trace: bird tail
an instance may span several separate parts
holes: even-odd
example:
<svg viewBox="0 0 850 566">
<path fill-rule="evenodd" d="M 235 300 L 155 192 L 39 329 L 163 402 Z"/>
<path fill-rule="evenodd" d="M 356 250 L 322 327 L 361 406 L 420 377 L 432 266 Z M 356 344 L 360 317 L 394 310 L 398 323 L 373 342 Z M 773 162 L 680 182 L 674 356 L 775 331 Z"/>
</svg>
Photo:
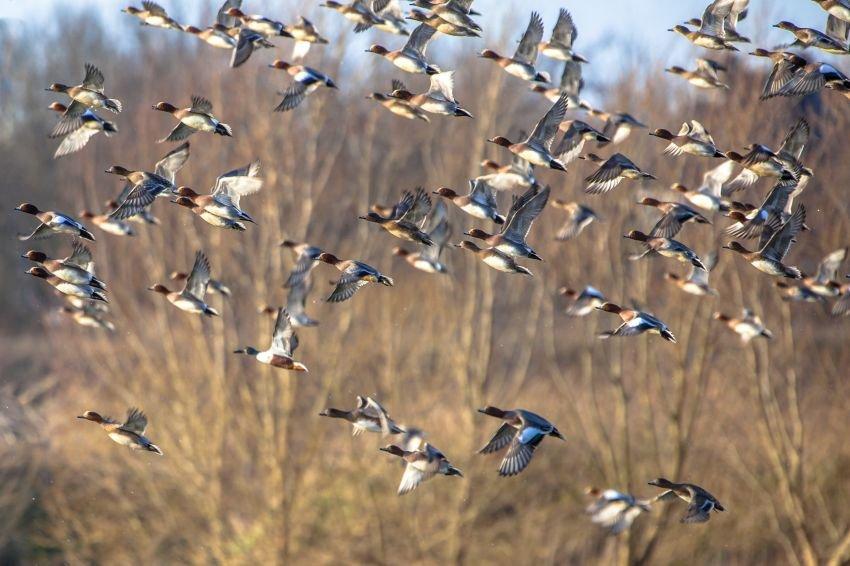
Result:
<svg viewBox="0 0 850 566">
<path fill-rule="evenodd" d="M 104 106 L 111 111 L 119 114 L 122 110 L 122 103 L 117 99 L 106 99 Z"/>
<path fill-rule="evenodd" d="M 210 316 L 220 316 L 220 313 L 215 309 L 211 307 L 207 306 L 206 305 L 204 312 L 205 315 Z"/>
<path fill-rule="evenodd" d="M 664 328 L 661 332 L 661 336 L 668 341 L 673 342 L 671 343 L 676 343 L 677 341 L 674 335 L 669 330 L 665 329 Z"/>
<path fill-rule="evenodd" d="M 147 450 L 155 453 L 161 456 L 165 455 L 164 454 L 162 450 L 156 445 L 152 443 L 151 443 L 147 445 Z"/>
<path fill-rule="evenodd" d="M 215 132 L 216 134 L 229 137 L 232 137 L 232 131 L 231 127 L 227 124 L 223 123 L 219 123 L 216 125 Z"/>
</svg>

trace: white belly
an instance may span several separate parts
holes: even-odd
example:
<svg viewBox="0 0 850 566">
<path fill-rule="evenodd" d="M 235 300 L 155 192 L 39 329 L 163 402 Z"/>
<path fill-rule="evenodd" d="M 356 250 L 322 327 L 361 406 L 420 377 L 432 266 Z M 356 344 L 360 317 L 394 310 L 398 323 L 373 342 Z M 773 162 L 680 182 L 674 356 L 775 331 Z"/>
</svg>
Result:
<svg viewBox="0 0 850 566">
<path fill-rule="evenodd" d="M 424 73 L 425 71 L 421 62 L 412 59 L 402 55 L 402 56 L 397 57 L 393 60 L 393 64 L 400 69 L 409 73 Z"/>
<path fill-rule="evenodd" d="M 209 119 L 203 116 L 195 115 L 188 115 L 181 119 L 181 122 L 186 125 L 195 129 L 209 131 L 214 130 L 214 125 L 211 125 Z"/>
</svg>

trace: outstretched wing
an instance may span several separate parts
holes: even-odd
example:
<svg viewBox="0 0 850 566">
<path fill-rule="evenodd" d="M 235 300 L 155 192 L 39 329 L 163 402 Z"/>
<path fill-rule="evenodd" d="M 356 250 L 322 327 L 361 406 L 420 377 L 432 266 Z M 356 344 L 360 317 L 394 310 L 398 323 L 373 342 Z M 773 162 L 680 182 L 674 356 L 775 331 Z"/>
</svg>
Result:
<svg viewBox="0 0 850 566">
<path fill-rule="evenodd" d="M 187 279 L 184 289 L 190 294 L 199 300 L 203 300 L 210 277 L 211 268 L 208 260 L 204 253 L 199 250 L 196 254 L 195 260 L 192 271 Z"/>
</svg>

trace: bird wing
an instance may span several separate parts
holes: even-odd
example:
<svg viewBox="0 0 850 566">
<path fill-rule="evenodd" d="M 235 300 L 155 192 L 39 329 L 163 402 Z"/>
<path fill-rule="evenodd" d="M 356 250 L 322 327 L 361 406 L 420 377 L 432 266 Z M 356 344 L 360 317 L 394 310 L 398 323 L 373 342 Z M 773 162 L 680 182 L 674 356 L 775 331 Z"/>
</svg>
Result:
<svg viewBox="0 0 850 566">
<path fill-rule="evenodd" d="M 723 184 L 729 180 L 735 167 L 735 162 L 730 160 L 726 160 L 718 166 L 711 169 L 704 174 L 702 184 L 699 191 L 703 191 L 715 197 L 720 198 Z"/>
<path fill-rule="evenodd" d="M 155 165 L 154 172 L 174 184 L 176 178 L 176 174 L 185 164 L 189 158 L 190 154 L 190 146 L 189 142 L 185 142 L 176 148 L 170 151 L 161 158 Z"/>
<path fill-rule="evenodd" d="M 283 99 L 278 106 L 274 108 L 274 112 L 281 112 L 291 110 L 298 106 L 304 99 L 307 93 L 307 85 L 300 82 L 295 82 L 282 93 L 278 93 L 283 95 Z"/>
<path fill-rule="evenodd" d="M 55 138 L 63 136 L 72 132 L 80 128 L 84 123 L 83 119 L 81 115 L 75 116 L 65 116 L 63 115 L 57 122 L 49 136 L 51 138 Z"/>
<path fill-rule="evenodd" d="M 548 150 L 551 146 L 560 124 L 563 120 L 567 109 L 567 102 L 568 98 L 564 93 L 559 98 L 547 112 L 538 122 L 527 141 L 535 141 L 545 146 Z"/>
<path fill-rule="evenodd" d="M 539 43 L 541 42 L 544 33 L 542 17 L 536 12 L 532 12 L 529 23 L 521 39 L 514 55 L 514 60 L 533 65 L 537 57 Z"/>
<path fill-rule="evenodd" d="M 560 82 L 560 92 L 565 93 L 573 97 L 578 97 L 584 84 L 582 78 L 582 68 L 580 63 L 570 60 L 565 63 Z"/>
<path fill-rule="evenodd" d="M 287 287 L 292 287 L 301 284 L 312 268 L 316 265 L 317 261 L 305 249 L 298 257 L 285 285 Z"/>
<path fill-rule="evenodd" d="M 419 186 L 413 196 L 413 205 L 398 218 L 398 220 L 403 220 L 411 223 L 421 228 L 431 208 L 431 200 L 429 195 Z"/>
<path fill-rule="evenodd" d="M 208 259 L 202 251 L 197 251 L 195 261 L 191 272 L 185 283 L 184 290 L 199 300 L 203 300 L 205 295 L 207 283 L 209 282 L 211 269 Z"/>
<path fill-rule="evenodd" d="M 101 71 L 96 67 L 89 63 L 85 63 L 85 76 L 82 83 L 83 87 L 97 92 L 102 93 L 104 85 L 104 77 Z"/>
<path fill-rule="evenodd" d="M 779 94 L 783 96 L 805 96 L 818 91 L 825 85 L 826 81 L 824 74 L 818 69 L 807 70 L 806 68 L 801 68 L 796 71 L 789 82 L 780 89 Z"/>
<path fill-rule="evenodd" d="M 412 31 L 408 40 L 403 49 L 404 50 L 410 51 L 419 56 L 423 57 L 427 48 L 428 43 L 432 38 L 436 30 L 433 28 L 424 24 L 421 24 Z"/>
<path fill-rule="evenodd" d="M 247 61 L 250 57 L 254 50 L 254 41 L 263 36 L 246 28 L 240 30 L 236 45 L 232 49 L 230 62 L 229 64 L 231 68 L 237 68 Z"/>
<path fill-rule="evenodd" d="M 830 14 L 829 14 L 827 19 L 826 28 L 826 34 L 836 40 L 843 44 L 847 41 L 848 35 L 848 31 L 850 24 Z"/>
<path fill-rule="evenodd" d="M 810 136 L 810 126 L 805 118 L 800 118 L 796 124 L 791 129 L 785 137 L 777 153 L 780 156 L 795 162 L 800 160 L 800 159 Z"/>
<path fill-rule="evenodd" d="M 292 57 L 293 60 L 299 60 L 305 57 L 308 53 L 311 47 L 311 43 L 306 41 L 296 41 L 293 46 Z"/>
<path fill-rule="evenodd" d="M 544 432 L 532 426 L 526 426 L 515 434 L 509 445 L 508 450 L 500 466 L 499 474 L 503 476 L 512 476 L 518 474 L 526 468 L 532 458 L 535 449 L 545 436 Z"/>
<path fill-rule="evenodd" d="M 298 344 L 290 318 L 290 316 L 286 309 L 280 308 L 278 312 L 272 338 L 271 346 L 271 350 L 275 353 L 291 357 Z"/>
<path fill-rule="evenodd" d="M 783 90 L 794 78 L 795 73 L 801 66 L 792 60 L 783 59 L 774 65 L 765 83 L 761 97 L 761 100 L 779 95 Z"/>
<path fill-rule="evenodd" d="M 506 422 L 505 421 L 497 430 L 484 447 L 479 450 L 479 453 L 486 454 L 497 452 L 508 446 L 518 433 L 518 429 Z"/>
<path fill-rule="evenodd" d="M 553 42 L 558 43 L 566 47 L 571 48 L 577 36 L 577 31 L 570 13 L 567 9 L 561 8 L 559 12 L 559 17 L 553 30 L 552 37 Z"/>
<path fill-rule="evenodd" d="M 157 196 L 164 191 L 167 187 L 158 182 L 154 179 L 147 179 L 141 183 L 134 185 L 118 207 L 109 214 L 109 217 L 118 220 L 124 220 L 134 216 L 142 212 L 153 203 Z"/>
<path fill-rule="evenodd" d="M 435 472 L 422 469 L 417 466 L 422 466 L 427 459 L 423 453 L 421 462 L 407 462 L 398 490 L 398 495 L 403 495 L 412 491 L 421 483 L 433 477 Z"/>
<path fill-rule="evenodd" d="M 805 206 L 800 205 L 794 213 L 770 239 L 761 251 L 761 254 L 766 258 L 781 262 L 790 249 L 795 237 L 800 231 L 805 222 L 806 212 Z"/>
<path fill-rule="evenodd" d="M 127 416 L 125 421 L 120 428 L 126 431 L 132 432 L 139 435 L 144 435 L 147 425 L 148 420 L 142 411 L 134 407 L 128 410 Z"/>
<path fill-rule="evenodd" d="M 338 281 L 335 288 L 331 294 L 327 299 L 327 302 L 342 302 L 349 299 L 362 287 L 369 283 L 360 279 L 356 274 L 350 273 L 344 273 Z"/>
<path fill-rule="evenodd" d="M 258 159 L 245 166 L 227 172 L 221 175 L 217 178 L 212 191 L 213 195 L 228 195 L 235 206 L 239 208 L 239 203 L 240 197 L 256 193 L 262 188 L 263 180 L 258 177 L 259 173 L 260 164 Z"/>
<path fill-rule="evenodd" d="M 237 22 L 236 17 L 227 15 L 227 11 L 232 8 L 241 8 L 242 0 L 225 0 L 225 1 L 220 8 L 217 13 L 216 19 L 217 23 L 228 28 L 233 27 Z"/>
<path fill-rule="evenodd" d="M 88 266 L 92 261 L 92 254 L 88 248 L 77 241 L 74 241 L 72 249 L 72 254 L 68 257 L 61 261 L 64 263 L 71 264 L 86 270 Z"/>
<path fill-rule="evenodd" d="M 538 184 L 529 188 L 526 192 L 517 202 L 516 208 L 512 208 L 507 217 L 503 231 L 505 237 L 514 241 L 524 241 L 527 236 L 531 226 L 535 219 L 542 211 L 547 204 L 550 193 L 550 187 L 548 186 L 540 190 Z"/>
<path fill-rule="evenodd" d="M 65 137 L 57 148 L 54 154 L 54 158 L 58 158 L 78 151 L 82 149 L 98 131 L 90 128 L 78 128 L 70 133 Z"/>
<path fill-rule="evenodd" d="M 818 267 L 816 278 L 818 282 L 824 284 L 834 279 L 835 279 L 838 270 L 846 258 L 848 249 L 845 247 L 832 252 L 823 258 Z"/>
<path fill-rule="evenodd" d="M 725 37 L 724 25 L 726 18 L 730 15 L 735 0 L 714 0 L 705 10 L 702 19 L 700 30 L 701 33 L 722 38 Z"/>
<path fill-rule="evenodd" d="M 159 141 L 167 142 L 171 142 L 180 141 L 184 140 L 194 133 L 196 130 L 182 122 L 180 122 L 169 134 L 167 137 Z"/>
<path fill-rule="evenodd" d="M 443 72 L 435 74 L 430 76 L 430 85 L 428 94 L 433 97 L 439 97 L 450 102 L 456 102 L 453 95 L 454 79 L 454 71 Z"/>
<path fill-rule="evenodd" d="M 191 98 L 191 105 L 190 110 L 194 112 L 209 114 L 211 113 L 213 106 L 211 102 L 207 99 L 203 97 L 194 94 Z"/>
<path fill-rule="evenodd" d="M 674 209 L 669 212 L 664 214 L 660 220 L 656 223 L 649 233 L 649 237 L 672 238 L 682 229 L 682 223 L 681 219 Z"/>
</svg>

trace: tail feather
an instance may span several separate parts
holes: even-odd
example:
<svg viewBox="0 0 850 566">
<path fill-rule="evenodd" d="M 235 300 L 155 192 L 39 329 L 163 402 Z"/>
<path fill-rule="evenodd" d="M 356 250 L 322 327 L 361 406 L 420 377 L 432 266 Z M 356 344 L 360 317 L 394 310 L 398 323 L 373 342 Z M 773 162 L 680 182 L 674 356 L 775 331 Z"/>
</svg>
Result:
<svg viewBox="0 0 850 566">
<path fill-rule="evenodd" d="M 106 108 L 113 112 L 118 113 L 122 112 L 122 103 L 117 99 L 107 99 L 104 104 Z"/>
<path fill-rule="evenodd" d="M 232 137 L 232 129 L 228 124 L 224 123 L 220 123 L 216 125 L 215 132 L 216 134 L 229 137 Z"/>
</svg>

